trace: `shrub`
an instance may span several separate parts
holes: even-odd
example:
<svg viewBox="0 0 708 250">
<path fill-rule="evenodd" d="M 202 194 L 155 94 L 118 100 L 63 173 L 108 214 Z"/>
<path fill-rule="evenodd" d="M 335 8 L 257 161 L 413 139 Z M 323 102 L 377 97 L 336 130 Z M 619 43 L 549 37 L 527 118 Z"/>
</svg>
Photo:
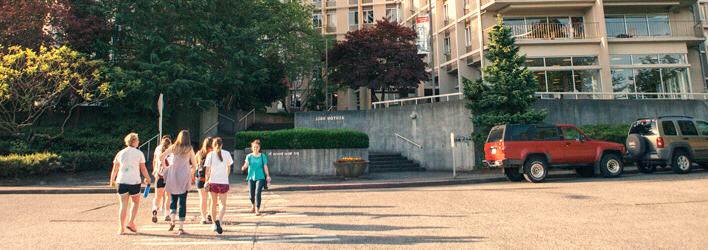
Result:
<svg viewBox="0 0 708 250">
<path fill-rule="evenodd" d="M 36 153 L 34 154 L 29 154 L 23 155 L 13 154 L 5 156 L 0 156 L 0 177 L 17 177 L 29 175 L 45 175 L 60 167 L 61 156 L 51 153 Z"/>
<path fill-rule="evenodd" d="M 61 152 L 61 166 L 64 171 L 75 172 L 89 170 L 98 170 L 111 169 L 112 165 L 112 161 L 115 154 L 115 152 L 107 151 L 68 151 L 66 152 Z"/>
<path fill-rule="evenodd" d="M 299 128 L 297 129 L 271 131 L 252 131 L 240 132 L 236 134 L 236 148 L 245 148 L 250 147 L 250 142 L 256 139 L 261 140 L 263 149 L 321 149 L 344 148 L 369 148 L 369 138 L 367 134 L 362 132 L 344 129 L 315 129 Z"/>
<path fill-rule="evenodd" d="M 587 125 L 579 127 L 592 139 L 602 140 L 609 141 L 624 144 L 626 140 L 627 134 L 629 130 L 629 124 L 612 124 L 610 125 L 604 124 L 600 125 Z"/>
</svg>

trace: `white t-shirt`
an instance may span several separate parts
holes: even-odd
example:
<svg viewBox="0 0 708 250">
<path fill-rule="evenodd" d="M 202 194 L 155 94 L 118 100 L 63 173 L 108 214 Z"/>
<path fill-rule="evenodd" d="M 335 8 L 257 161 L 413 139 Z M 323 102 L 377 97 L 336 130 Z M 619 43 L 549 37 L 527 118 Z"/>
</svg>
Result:
<svg viewBox="0 0 708 250">
<path fill-rule="evenodd" d="M 118 152 L 113 161 L 114 164 L 119 164 L 119 168 L 117 176 L 116 183 L 133 185 L 142 183 L 140 176 L 140 164 L 145 162 L 145 158 L 143 153 L 139 150 L 135 148 L 131 147 L 127 147 L 122 150 Z"/>
<path fill-rule="evenodd" d="M 156 169 L 158 169 L 162 167 L 163 163 L 159 158 L 162 152 L 161 148 L 163 147 L 159 146 L 155 149 L 154 155 L 154 159 L 153 159 L 157 164 Z M 167 160 L 169 165 L 172 165 L 173 163 L 173 154 L 171 154 L 167 156 L 166 159 Z"/>
<path fill-rule="evenodd" d="M 205 161 L 205 165 L 210 169 L 210 183 L 221 184 L 229 184 L 229 174 L 227 170 L 227 167 L 233 164 L 233 160 L 229 152 L 225 150 L 221 150 L 221 154 L 223 161 L 219 159 L 219 158 L 216 152 L 210 152 L 207 156 Z"/>
</svg>

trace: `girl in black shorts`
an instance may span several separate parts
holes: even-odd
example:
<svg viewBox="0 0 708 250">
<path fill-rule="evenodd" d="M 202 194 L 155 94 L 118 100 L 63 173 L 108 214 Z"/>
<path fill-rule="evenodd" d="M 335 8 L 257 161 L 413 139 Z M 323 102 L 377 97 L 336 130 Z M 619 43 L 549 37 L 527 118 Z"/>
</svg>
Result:
<svg viewBox="0 0 708 250">
<path fill-rule="evenodd" d="M 157 223 L 157 214 L 159 210 L 163 210 L 165 221 L 170 221 L 169 213 L 170 195 L 165 193 L 164 189 L 165 185 L 165 180 L 163 174 L 165 169 L 170 165 L 171 161 L 171 157 L 166 158 L 164 162 L 161 162 L 159 158 L 160 154 L 166 150 L 172 143 L 169 135 L 164 135 L 161 139 L 161 144 L 157 147 L 155 152 L 153 162 L 153 175 L 156 180 L 156 193 L 155 197 L 153 201 L 152 220 L 153 223 Z"/>
<path fill-rule="evenodd" d="M 195 171 L 195 176 L 197 187 L 198 192 L 200 200 L 200 211 L 202 219 L 201 224 L 211 224 L 212 220 L 211 215 L 207 215 L 207 208 L 209 200 L 207 199 L 208 193 L 205 189 L 205 184 L 206 170 L 204 164 L 206 157 L 212 150 L 212 137 L 208 137 L 204 139 L 201 149 L 196 153 L 196 158 L 197 162 Z"/>
</svg>

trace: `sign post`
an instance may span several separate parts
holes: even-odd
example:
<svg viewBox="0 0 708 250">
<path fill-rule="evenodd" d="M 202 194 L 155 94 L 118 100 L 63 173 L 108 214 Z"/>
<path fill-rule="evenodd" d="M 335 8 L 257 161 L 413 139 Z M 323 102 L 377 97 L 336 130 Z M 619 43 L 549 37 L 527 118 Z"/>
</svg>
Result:
<svg viewBox="0 0 708 250">
<path fill-rule="evenodd" d="M 163 95 L 164 94 L 160 93 L 157 104 L 157 107 L 159 115 L 159 120 L 158 124 L 159 130 L 158 142 L 160 142 L 161 141 L 163 129 L 162 130 L 163 124 L 163 110 L 164 104 L 163 99 Z"/>
<path fill-rule="evenodd" d="M 452 155 L 452 159 L 453 179 L 456 178 L 456 174 L 455 157 L 455 134 L 453 133 L 450 134 L 451 147 Z"/>
</svg>

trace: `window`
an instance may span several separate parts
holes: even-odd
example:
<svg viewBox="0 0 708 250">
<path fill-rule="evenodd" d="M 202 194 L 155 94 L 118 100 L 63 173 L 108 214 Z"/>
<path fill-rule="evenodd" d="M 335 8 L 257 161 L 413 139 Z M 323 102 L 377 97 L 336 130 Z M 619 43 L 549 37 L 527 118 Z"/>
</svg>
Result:
<svg viewBox="0 0 708 250">
<path fill-rule="evenodd" d="M 663 130 L 664 135 L 669 136 L 675 136 L 677 135 L 677 131 L 675 126 L 673 122 L 671 121 L 664 121 L 660 124 L 662 124 Z"/>
<path fill-rule="evenodd" d="M 537 127 L 536 139 L 539 140 L 560 140 L 560 136 L 557 128 L 555 127 Z"/>
<path fill-rule="evenodd" d="M 364 19 L 364 23 L 366 24 L 370 24 L 374 23 L 374 11 L 371 9 L 367 9 L 369 10 L 363 10 Z"/>
<path fill-rule="evenodd" d="M 349 25 L 350 27 L 355 26 L 358 28 L 359 21 L 358 20 L 359 14 L 357 10 L 355 9 L 351 9 L 349 10 L 348 19 Z"/>
<path fill-rule="evenodd" d="M 524 141 L 533 140 L 533 126 L 527 125 L 515 125 L 511 127 L 510 131 L 511 135 L 509 137 L 508 135 L 509 141 Z"/>
<path fill-rule="evenodd" d="M 317 28 L 323 27 L 322 26 L 322 15 L 320 14 L 313 14 L 313 26 Z"/>
<path fill-rule="evenodd" d="M 525 63 L 527 67 L 544 67 L 544 58 L 526 58 Z"/>
<path fill-rule="evenodd" d="M 330 32 L 336 31 L 337 23 L 337 18 L 335 13 L 327 13 L 327 27 L 328 31 L 332 31 Z"/>
<path fill-rule="evenodd" d="M 498 127 L 491 130 L 487 140 L 487 142 L 494 142 L 501 141 L 503 138 L 504 128 L 502 127 Z"/>
<path fill-rule="evenodd" d="M 638 120 L 632 124 L 629 134 L 633 134 L 634 133 L 639 134 L 644 136 L 655 135 L 654 130 L 653 130 L 655 126 L 655 120 Z"/>
<path fill-rule="evenodd" d="M 503 17 L 503 23 L 511 28 L 513 35 L 518 39 L 549 39 L 572 38 L 576 38 L 580 39 L 585 38 L 585 32 L 583 17 L 562 16 L 552 17 Z"/>
<path fill-rule="evenodd" d="M 595 89 L 599 84 L 599 70 L 573 70 L 573 75 L 575 91 L 582 92 L 596 92 Z"/>
<path fill-rule="evenodd" d="M 634 92 L 657 93 L 684 93 L 690 91 L 690 83 L 687 66 L 677 65 L 679 67 L 649 67 L 649 65 L 666 64 L 686 64 L 686 55 L 678 53 L 668 53 L 666 54 L 617 55 L 611 55 L 611 65 L 635 65 L 640 66 L 647 65 L 644 69 L 643 67 L 632 69 L 613 68 L 611 69 L 614 92 Z M 615 95 L 620 98 L 625 97 L 630 98 L 663 97 L 668 95 L 636 95 L 632 96 L 622 95 Z"/>
<path fill-rule="evenodd" d="M 700 134 L 704 136 L 708 136 L 708 123 L 703 121 L 696 121 L 697 127 Z"/>
<path fill-rule="evenodd" d="M 547 71 L 546 73 L 548 89 L 548 92 L 574 92 L 573 87 L 573 75 L 571 70 L 565 70 L 563 71 Z"/>
<path fill-rule="evenodd" d="M 569 57 L 547 57 L 546 60 L 546 64 L 548 67 L 557 66 L 571 66 L 571 58 Z"/>
<path fill-rule="evenodd" d="M 647 36 L 667 36 L 671 35 L 669 24 L 668 14 L 645 14 L 641 15 L 611 15 L 605 17 L 607 33 L 609 37 L 623 38 L 627 38 Z"/>
<path fill-rule="evenodd" d="M 445 33 L 443 43 L 443 52 L 445 55 L 449 55 L 451 52 L 450 40 L 450 36 L 449 33 Z"/>
<path fill-rule="evenodd" d="M 678 123 L 682 135 L 686 136 L 693 135 L 698 135 L 698 133 L 696 127 L 691 120 L 680 120 L 676 122 Z"/>
<path fill-rule="evenodd" d="M 397 7 L 387 7 L 386 12 L 386 17 L 389 21 L 390 22 L 400 22 L 399 17 L 399 8 Z"/>
<path fill-rule="evenodd" d="M 446 24 L 449 20 L 449 6 L 447 2 L 445 2 L 443 6 L 443 20 Z"/>
<path fill-rule="evenodd" d="M 597 63 L 597 57 L 574 57 L 572 58 L 573 66 L 587 66 L 596 65 Z"/>
<path fill-rule="evenodd" d="M 470 7 L 470 0 L 463 0 L 463 3 L 464 9 L 469 9 Z"/>
<path fill-rule="evenodd" d="M 465 45 L 468 46 L 472 46 L 472 33 L 471 26 L 468 22 L 465 26 Z"/>
<path fill-rule="evenodd" d="M 581 133 L 576 129 L 572 127 L 565 127 L 563 128 L 562 129 L 563 135 L 563 139 L 566 140 L 576 140 L 583 139 L 583 137 Z"/>
<path fill-rule="evenodd" d="M 630 55 L 611 55 L 610 62 L 611 65 L 631 65 L 632 63 L 632 56 Z"/>
</svg>

